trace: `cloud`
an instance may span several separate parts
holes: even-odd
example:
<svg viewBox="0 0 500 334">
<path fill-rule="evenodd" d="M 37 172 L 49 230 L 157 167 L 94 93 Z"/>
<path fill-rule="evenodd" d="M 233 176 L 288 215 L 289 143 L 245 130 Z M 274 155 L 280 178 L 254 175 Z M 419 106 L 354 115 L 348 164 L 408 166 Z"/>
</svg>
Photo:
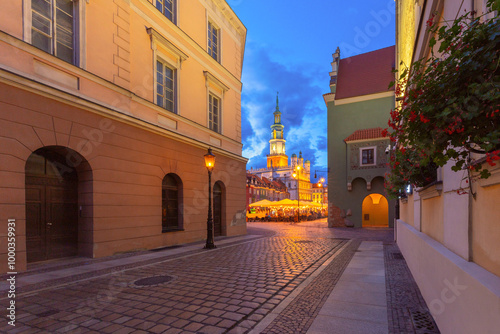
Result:
<svg viewBox="0 0 500 334">
<path fill-rule="evenodd" d="M 266 154 L 268 154 L 270 136 L 277 91 L 279 91 L 279 104 L 282 115 L 282 123 L 285 127 L 286 152 L 289 157 L 294 153 L 298 155 L 301 150 L 304 159 L 311 161 L 312 169 L 327 165 L 326 140 L 327 133 L 326 110 L 322 95 L 328 87 L 328 75 L 322 67 L 312 64 L 296 62 L 291 54 L 286 60 L 281 54 L 277 57 L 257 43 L 249 42 L 246 47 L 245 66 L 243 71 L 242 120 L 243 141 L 244 145 L 243 155 L 250 159 L 246 168 L 262 168 L 266 166 Z M 319 86 L 324 81 L 324 87 Z"/>
</svg>

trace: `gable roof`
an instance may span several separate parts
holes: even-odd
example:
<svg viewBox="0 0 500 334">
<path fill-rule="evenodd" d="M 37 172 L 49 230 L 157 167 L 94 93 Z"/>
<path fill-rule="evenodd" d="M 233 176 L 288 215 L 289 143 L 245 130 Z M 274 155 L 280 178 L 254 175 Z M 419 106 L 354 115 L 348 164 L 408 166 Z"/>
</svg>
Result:
<svg viewBox="0 0 500 334">
<path fill-rule="evenodd" d="M 345 142 L 359 140 L 365 140 L 388 137 L 388 135 L 382 135 L 383 129 L 379 127 L 376 128 L 364 129 L 357 130 L 349 136 L 344 140 Z"/>
<path fill-rule="evenodd" d="M 390 91 L 394 91 L 394 88 L 388 89 L 389 83 L 394 80 L 394 76 L 392 72 L 395 66 L 395 46 L 391 46 L 385 48 L 343 59 L 340 59 L 338 74 L 335 100 L 351 97 L 359 96 Z"/>
</svg>

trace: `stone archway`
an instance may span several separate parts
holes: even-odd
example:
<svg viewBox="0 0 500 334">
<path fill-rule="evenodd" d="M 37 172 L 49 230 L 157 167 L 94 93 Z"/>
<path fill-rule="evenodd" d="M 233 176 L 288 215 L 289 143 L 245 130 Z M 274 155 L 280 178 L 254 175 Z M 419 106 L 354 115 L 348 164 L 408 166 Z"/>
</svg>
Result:
<svg viewBox="0 0 500 334">
<path fill-rule="evenodd" d="M 362 204 L 362 227 L 389 227 L 389 217 L 388 202 L 386 198 L 382 195 L 377 193 L 373 193 L 365 197 Z"/>
</svg>

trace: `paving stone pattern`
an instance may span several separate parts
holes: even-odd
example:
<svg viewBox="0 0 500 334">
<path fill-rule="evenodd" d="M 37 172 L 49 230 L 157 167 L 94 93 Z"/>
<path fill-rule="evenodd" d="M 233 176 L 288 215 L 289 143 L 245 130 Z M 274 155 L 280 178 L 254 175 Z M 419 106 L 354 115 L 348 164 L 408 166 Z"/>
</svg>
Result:
<svg viewBox="0 0 500 334">
<path fill-rule="evenodd" d="M 404 259 L 401 254 L 397 244 L 384 244 L 384 254 L 386 274 L 386 288 L 388 311 L 389 334 L 407 333 L 418 334 L 430 333 L 428 334 L 440 333 L 437 326 L 434 321 L 415 281 Z"/>
<path fill-rule="evenodd" d="M 16 298 L 17 314 L 17 325 L 15 329 L 0 325 L 0 332 L 19 333 L 229 333 L 244 333 L 253 327 L 327 259 L 330 254 L 344 245 L 348 241 L 331 238 L 305 239 L 299 235 L 270 237 L 192 255 L 127 269 L 94 279 L 89 278 L 82 281 L 21 295 Z M 148 287 L 138 287 L 133 283 L 141 278 L 168 274 L 174 278 L 170 282 Z M 0 316 L 5 319 L 6 300 L 2 300 Z"/>
<path fill-rule="evenodd" d="M 346 247 L 341 253 L 337 255 L 327 267 L 305 288 L 265 330 L 261 332 L 263 334 L 274 333 L 278 334 L 287 333 L 299 334 L 306 333 L 338 281 L 359 246 L 360 241 L 356 240 Z"/>
</svg>

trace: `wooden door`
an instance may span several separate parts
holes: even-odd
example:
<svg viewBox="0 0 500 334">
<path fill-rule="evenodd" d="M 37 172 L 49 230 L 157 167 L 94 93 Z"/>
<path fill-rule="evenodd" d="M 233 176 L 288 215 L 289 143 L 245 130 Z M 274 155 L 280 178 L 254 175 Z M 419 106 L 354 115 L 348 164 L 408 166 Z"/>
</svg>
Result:
<svg viewBox="0 0 500 334">
<path fill-rule="evenodd" d="M 28 263 L 78 255 L 78 181 L 76 171 L 67 166 L 63 169 L 53 167 L 59 165 L 50 160 L 50 155 L 46 156 L 43 151 L 34 159 L 28 159 L 26 179 L 26 231 L 27 257 Z"/>
<path fill-rule="evenodd" d="M 221 236 L 222 234 L 222 189 L 219 183 L 215 183 L 213 191 L 213 209 L 214 231 L 214 236 Z"/>
</svg>

